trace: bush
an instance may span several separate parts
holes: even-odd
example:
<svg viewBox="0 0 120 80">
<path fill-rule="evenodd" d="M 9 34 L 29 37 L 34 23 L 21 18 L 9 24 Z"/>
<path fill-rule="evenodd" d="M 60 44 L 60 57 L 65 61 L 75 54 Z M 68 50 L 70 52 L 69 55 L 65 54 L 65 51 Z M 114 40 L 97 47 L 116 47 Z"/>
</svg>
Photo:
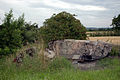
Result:
<svg viewBox="0 0 120 80">
<path fill-rule="evenodd" d="M 80 20 L 79 20 L 74 17 L 75 16 L 71 14 L 66 12 L 62 12 L 58 14 L 56 15 L 57 14 L 53 14 L 53 16 L 45 21 L 43 27 L 40 28 L 40 34 L 42 34 L 42 36 L 45 42 L 47 43 L 51 41 L 57 40 L 70 39 L 86 39 L 86 28 L 81 24 Z"/>
<path fill-rule="evenodd" d="M 9 13 L 5 14 L 5 17 L 3 22 L 0 26 L 0 55 L 5 55 L 10 54 L 16 52 L 17 49 L 21 47 L 21 46 L 27 42 L 33 42 L 38 39 L 37 38 L 38 25 L 36 23 L 32 24 L 25 22 L 24 17 L 24 15 L 21 16 L 17 19 L 16 20 L 13 16 L 12 10 L 10 10 Z"/>
<path fill-rule="evenodd" d="M 20 29 L 24 24 L 24 16 L 23 15 L 18 18 L 19 19 L 14 19 L 13 17 L 12 10 L 9 10 L 11 11 L 7 14 L 5 14 L 5 18 L 2 25 L 0 25 L 0 55 L 4 55 L 8 54 L 13 53 L 18 49 L 16 48 L 20 48 L 22 44 L 22 36 L 21 35 L 22 31 Z"/>
</svg>

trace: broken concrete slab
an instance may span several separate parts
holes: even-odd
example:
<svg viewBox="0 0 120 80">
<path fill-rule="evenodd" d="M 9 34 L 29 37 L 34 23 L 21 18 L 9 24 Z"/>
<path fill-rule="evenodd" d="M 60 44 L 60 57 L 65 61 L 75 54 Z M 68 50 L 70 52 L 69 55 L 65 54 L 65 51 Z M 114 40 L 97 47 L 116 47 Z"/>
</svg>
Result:
<svg viewBox="0 0 120 80">
<path fill-rule="evenodd" d="M 72 59 L 75 60 L 79 60 L 80 59 L 80 55 L 73 55 Z"/>
<path fill-rule="evenodd" d="M 79 55 L 80 56 L 79 59 L 82 61 L 91 61 L 103 58 L 107 56 L 111 51 L 112 47 L 111 45 L 105 42 L 97 41 L 82 40 L 66 39 L 64 40 L 59 40 L 52 42 L 53 43 L 49 45 L 49 49 L 54 52 L 56 56 L 63 56 L 69 59 L 71 59 L 75 58 L 75 55 Z M 78 56 L 76 57 L 78 58 Z"/>
<path fill-rule="evenodd" d="M 55 52 L 48 49 L 46 49 L 45 53 L 44 51 L 44 56 L 45 56 L 50 59 L 54 58 L 55 56 Z"/>
</svg>

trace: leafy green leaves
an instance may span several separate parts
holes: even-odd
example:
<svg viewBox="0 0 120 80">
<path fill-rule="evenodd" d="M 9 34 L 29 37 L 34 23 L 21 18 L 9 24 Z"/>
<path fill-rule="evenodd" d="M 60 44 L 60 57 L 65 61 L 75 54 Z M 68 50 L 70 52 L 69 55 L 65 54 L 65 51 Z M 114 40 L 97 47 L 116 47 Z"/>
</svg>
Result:
<svg viewBox="0 0 120 80">
<path fill-rule="evenodd" d="M 37 39 L 37 37 L 38 25 L 35 23 L 33 24 L 25 22 L 24 15 L 24 14 L 18 17 L 18 19 L 15 19 L 13 16 L 12 10 L 10 10 L 9 13 L 6 13 L 5 16 L 4 20 L 2 24 L 1 26 L 0 24 L 0 55 L 3 55 L 13 53 L 19 48 L 23 45 L 22 44 L 26 43 L 27 42 L 32 42 Z"/>
<path fill-rule="evenodd" d="M 86 28 L 81 24 L 79 20 L 74 17 L 75 16 L 71 14 L 66 12 L 62 12 L 58 14 L 56 15 L 57 14 L 53 14 L 53 16 L 45 21 L 43 27 L 39 28 L 41 29 L 40 32 L 42 35 L 45 41 L 48 42 L 54 40 L 69 39 L 86 39 Z"/>
<path fill-rule="evenodd" d="M 112 21 L 112 24 L 111 24 L 113 27 L 115 34 L 116 35 L 120 35 L 120 15 L 119 13 L 118 17 L 114 17 Z"/>
<path fill-rule="evenodd" d="M 5 14 L 5 18 L 2 25 L 0 27 L 0 47 L 1 51 L 0 49 L 0 55 L 14 53 L 12 52 L 16 51 L 17 48 L 21 47 L 22 43 L 22 35 L 21 37 L 22 30 L 21 32 L 20 28 L 23 27 L 24 23 L 24 16 L 20 16 L 18 19 L 14 19 L 13 17 L 12 10 L 10 10 L 9 13 Z"/>
</svg>

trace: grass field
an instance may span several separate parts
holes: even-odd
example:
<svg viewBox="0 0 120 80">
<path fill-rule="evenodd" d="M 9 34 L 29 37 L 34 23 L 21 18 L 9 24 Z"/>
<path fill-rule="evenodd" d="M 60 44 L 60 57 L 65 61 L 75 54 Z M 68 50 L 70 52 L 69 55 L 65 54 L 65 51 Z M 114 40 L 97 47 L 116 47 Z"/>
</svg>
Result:
<svg viewBox="0 0 120 80">
<path fill-rule="evenodd" d="M 63 58 L 58 59 L 54 60 L 50 63 L 49 64 L 47 68 L 43 68 L 41 65 L 40 60 L 36 58 L 34 61 L 28 58 L 25 59 L 23 64 L 21 66 L 17 66 L 13 63 L 11 62 L 12 58 L 8 58 L 0 60 L 0 80 L 119 80 L 120 78 L 120 59 L 116 58 L 112 59 L 104 59 L 100 61 L 99 61 L 98 65 L 99 63 L 102 67 L 106 67 L 104 69 L 100 70 L 89 70 L 83 71 L 78 69 L 74 69 L 69 61 Z"/>
<path fill-rule="evenodd" d="M 112 31 L 89 31 L 85 33 L 88 35 L 86 36 L 91 37 L 95 37 L 98 36 L 96 37 L 100 36 L 98 37 L 105 36 L 115 36 L 116 34 Z M 117 36 L 118 36 L 118 35 L 117 34 Z"/>
<path fill-rule="evenodd" d="M 14 62 L 13 64 L 13 59 L 16 57 L 13 55 L 8 56 L 1 59 L 0 60 L 0 80 L 120 80 L 120 58 L 106 58 L 99 61 L 98 62 L 97 64 L 100 66 L 101 66 L 102 69 L 98 70 L 84 70 L 84 71 L 79 69 L 75 69 L 71 63 L 66 59 L 64 58 L 60 58 L 60 57 L 55 59 L 51 61 L 50 60 L 45 62 L 44 61 L 42 57 L 38 54 L 36 54 L 33 58 L 29 57 L 26 53 L 26 55 L 24 55 L 23 63 L 22 63 L 18 65 L 17 66 Z M 40 50 L 42 53 L 43 49 L 42 44 L 32 44 L 34 45 L 30 45 L 25 47 L 19 51 L 26 50 L 24 49 L 30 46 L 37 46 Z M 92 37 L 88 39 L 95 40 L 97 40 L 103 38 L 92 38 Z M 117 40 L 115 39 L 111 38 L 113 39 L 111 40 Z"/>
<path fill-rule="evenodd" d="M 106 36 L 104 37 L 89 37 L 89 40 L 98 41 L 98 40 L 110 43 L 116 45 L 120 45 L 120 36 Z"/>
</svg>

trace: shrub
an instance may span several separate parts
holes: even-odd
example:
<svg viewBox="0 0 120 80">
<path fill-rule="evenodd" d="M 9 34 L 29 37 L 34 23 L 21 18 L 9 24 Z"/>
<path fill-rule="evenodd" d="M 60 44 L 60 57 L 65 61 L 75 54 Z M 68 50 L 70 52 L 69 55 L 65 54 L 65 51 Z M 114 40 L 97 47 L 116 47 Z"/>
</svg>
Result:
<svg viewBox="0 0 120 80">
<path fill-rule="evenodd" d="M 9 54 L 16 52 L 17 49 L 21 47 L 21 46 L 27 42 L 34 42 L 34 40 L 37 40 L 37 36 L 38 26 L 36 23 L 32 24 L 25 22 L 24 15 L 21 16 L 17 19 L 16 20 L 13 16 L 12 10 L 10 10 L 9 13 L 5 14 L 5 17 L 3 22 L 0 26 L 0 55 L 4 55 Z"/>
<path fill-rule="evenodd" d="M 58 14 L 56 15 L 57 14 L 53 14 L 53 16 L 45 21 L 43 27 L 40 28 L 40 33 L 41 33 L 43 38 L 46 43 L 50 42 L 51 41 L 57 40 L 68 39 L 86 39 L 86 28 L 81 24 L 80 20 L 79 20 L 74 17 L 75 16 L 71 14 L 66 12 L 62 12 Z"/>
<path fill-rule="evenodd" d="M 11 11 L 7 14 L 5 14 L 5 18 L 2 25 L 0 27 L 0 55 L 4 55 L 8 54 L 13 53 L 15 52 L 17 48 L 21 47 L 22 43 L 22 36 L 21 35 L 22 31 L 20 29 L 24 24 L 24 15 L 20 16 L 18 19 L 14 19 L 13 17 L 12 10 L 9 10 Z"/>
</svg>

